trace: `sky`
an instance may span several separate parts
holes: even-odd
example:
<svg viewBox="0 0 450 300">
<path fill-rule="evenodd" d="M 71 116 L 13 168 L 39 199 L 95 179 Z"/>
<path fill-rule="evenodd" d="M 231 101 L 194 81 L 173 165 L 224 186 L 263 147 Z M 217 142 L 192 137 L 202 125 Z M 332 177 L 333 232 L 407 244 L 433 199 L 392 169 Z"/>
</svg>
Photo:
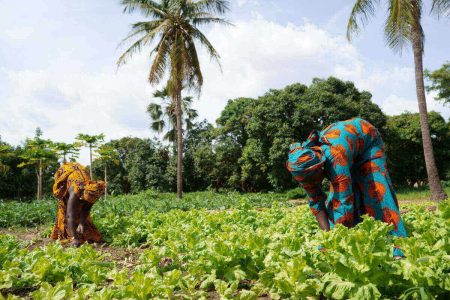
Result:
<svg viewBox="0 0 450 300">
<path fill-rule="evenodd" d="M 95 134 L 104 133 L 107 140 L 128 136 L 153 137 L 146 108 L 149 103 L 159 101 L 151 96 L 157 87 L 150 86 L 147 79 L 150 63 L 149 48 L 120 68 L 116 68 L 116 61 L 125 48 L 118 45 L 130 30 L 130 24 L 145 19 L 139 14 L 124 14 L 119 0 L 80 0 L 76 1 L 38 0 L 0 0 L 0 102 L 0 135 L 2 140 L 16 145 L 33 136 L 37 126 L 42 129 L 45 137 L 57 141 L 72 142 L 78 133 Z M 202 48 L 199 52 L 204 79 L 203 91 L 193 107 L 199 111 L 199 119 L 205 118 L 214 123 L 229 99 L 240 97 L 259 97 L 272 88 L 280 88 L 295 82 L 310 84 L 312 79 L 333 76 L 354 82 L 358 89 L 371 92 L 376 103 L 390 116 L 406 111 L 417 112 L 412 51 L 405 49 L 401 55 L 386 47 L 382 28 L 387 8 L 381 4 L 376 15 L 351 43 L 346 40 L 346 23 L 352 7 L 352 1 L 338 0 L 329 1 L 279 0 L 231 0 L 231 10 L 226 17 L 234 26 L 209 26 L 201 28 L 220 54 L 222 70 L 211 60 Z M 434 70 L 450 59 L 449 19 L 440 19 L 428 14 L 430 1 L 425 1 L 425 12 L 422 21 L 426 37 L 425 43 L 424 68 Z M 444 106 L 433 99 L 434 94 L 427 94 L 428 109 L 440 112 L 446 119 L 450 119 L 450 106 Z M 80 162 L 87 163 L 87 151 L 83 150 Z"/>
</svg>

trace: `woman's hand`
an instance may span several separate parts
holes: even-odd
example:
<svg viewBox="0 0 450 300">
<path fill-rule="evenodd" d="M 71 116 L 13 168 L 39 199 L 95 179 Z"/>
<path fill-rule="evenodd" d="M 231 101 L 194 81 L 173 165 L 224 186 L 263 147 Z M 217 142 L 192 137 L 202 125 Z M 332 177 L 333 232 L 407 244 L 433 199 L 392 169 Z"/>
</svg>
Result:
<svg viewBox="0 0 450 300">
<path fill-rule="evenodd" d="M 81 244 L 80 240 L 74 238 L 72 241 L 71 245 L 78 248 L 79 246 L 80 248 Z"/>
<path fill-rule="evenodd" d="M 85 228 L 85 224 L 81 223 L 80 223 L 77 228 L 76 232 L 81 235 L 85 234 L 84 233 Z"/>
</svg>

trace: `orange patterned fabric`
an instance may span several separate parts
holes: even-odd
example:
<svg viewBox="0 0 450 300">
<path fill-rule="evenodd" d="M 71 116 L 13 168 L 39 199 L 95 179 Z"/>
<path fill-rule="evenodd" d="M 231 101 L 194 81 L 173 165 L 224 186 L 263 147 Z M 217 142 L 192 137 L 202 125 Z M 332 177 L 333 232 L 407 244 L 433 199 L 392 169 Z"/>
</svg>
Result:
<svg viewBox="0 0 450 300">
<path fill-rule="evenodd" d="M 58 209 L 56 223 L 52 231 L 51 238 L 60 240 L 64 242 L 72 238 L 72 236 L 67 225 L 67 220 L 66 216 L 67 212 L 67 202 L 69 198 L 69 189 L 72 187 L 79 201 L 86 202 L 93 204 L 100 198 L 104 191 L 105 187 L 104 182 L 100 181 L 96 182 L 92 181 L 85 167 L 77 163 L 64 163 L 57 171 L 54 176 L 55 182 L 53 186 L 53 194 L 58 200 Z M 101 242 L 101 236 L 92 221 L 91 217 L 88 215 L 83 235 L 79 236 L 80 241 L 97 242 Z M 80 224 L 80 213 L 78 210 L 75 220 L 76 224 Z"/>
</svg>

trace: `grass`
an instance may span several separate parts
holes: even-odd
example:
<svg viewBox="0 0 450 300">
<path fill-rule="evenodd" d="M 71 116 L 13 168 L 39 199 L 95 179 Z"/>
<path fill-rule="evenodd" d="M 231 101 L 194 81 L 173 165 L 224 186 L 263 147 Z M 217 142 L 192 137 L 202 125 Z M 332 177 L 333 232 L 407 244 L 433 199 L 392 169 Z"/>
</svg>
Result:
<svg viewBox="0 0 450 300">
<path fill-rule="evenodd" d="M 430 200 L 431 196 L 431 191 L 427 188 L 398 188 L 397 191 L 398 200 L 401 201 L 425 201 Z M 446 193 L 450 196 L 450 187 L 445 187 L 444 189 Z"/>
</svg>

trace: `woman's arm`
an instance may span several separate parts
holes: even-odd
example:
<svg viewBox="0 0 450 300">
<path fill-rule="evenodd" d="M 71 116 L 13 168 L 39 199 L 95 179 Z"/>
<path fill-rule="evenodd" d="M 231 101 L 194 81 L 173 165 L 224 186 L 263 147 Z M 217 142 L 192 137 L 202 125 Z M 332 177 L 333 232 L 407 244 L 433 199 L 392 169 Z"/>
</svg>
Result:
<svg viewBox="0 0 450 300">
<path fill-rule="evenodd" d="M 321 182 L 310 182 L 302 184 L 305 190 L 309 199 L 308 203 L 311 210 L 315 216 L 317 221 L 318 221 L 319 225 L 322 230 L 327 231 L 330 229 L 327 212 L 326 213 L 325 206 L 326 195 L 323 191 Z"/>
<path fill-rule="evenodd" d="M 327 214 L 326 214 L 325 210 L 320 211 L 315 215 L 316 219 L 318 222 L 321 229 L 325 231 L 329 231 L 330 229 L 330 227 Z"/>
<path fill-rule="evenodd" d="M 81 205 L 80 218 L 80 223 L 77 231 L 79 234 L 83 234 L 84 232 L 88 217 L 93 204 L 85 201 L 83 201 Z"/>
<path fill-rule="evenodd" d="M 78 247 L 81 244 L 78 237 L 76 230 L 76 225 L 77 227 L 76 220 L 76 215 L 79 211 L 79 202 L 80 202 L 78 197 L 75 193 L 73 188 L 71 187 L 70 186 L 69 193 L 69 197 L 67 205 L 67 222 L 70 234 L 72 235 L 73 239 L 73 245 Z"/>
</svg>

